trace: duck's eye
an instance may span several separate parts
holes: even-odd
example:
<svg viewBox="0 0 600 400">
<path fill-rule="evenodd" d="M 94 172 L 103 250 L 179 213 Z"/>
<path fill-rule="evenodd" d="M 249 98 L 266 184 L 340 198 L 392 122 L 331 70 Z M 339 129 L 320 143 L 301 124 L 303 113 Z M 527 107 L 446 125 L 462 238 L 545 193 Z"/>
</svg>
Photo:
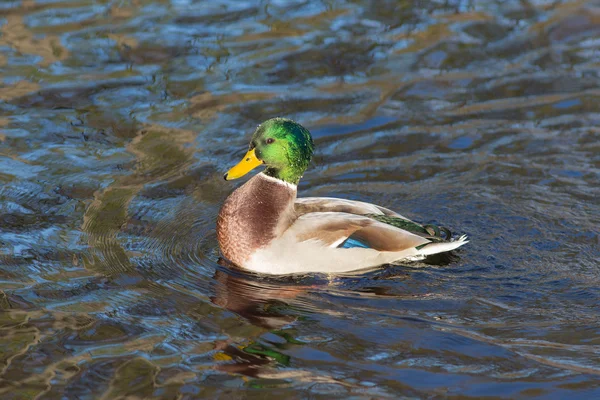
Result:
<svg viewBox="0 0 600 400">
<path fill-rule="evenodd" d="M 267 144 L 271 144 L 276 140 L 272 138 L 268 138 L 266 141 Z"/>
</svg>

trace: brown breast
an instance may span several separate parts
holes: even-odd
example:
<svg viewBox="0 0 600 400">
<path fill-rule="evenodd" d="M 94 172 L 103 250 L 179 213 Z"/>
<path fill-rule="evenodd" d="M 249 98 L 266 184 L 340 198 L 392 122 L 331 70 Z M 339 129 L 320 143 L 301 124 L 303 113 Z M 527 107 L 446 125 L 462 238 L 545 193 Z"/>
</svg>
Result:
<svg viewBox="0 0 600 400">
<path fill-rule="evenodd" d="M 296 191 L 293 187 L 280 183 L 261 173 L 252 178 L 242 186 L 233 192 L 225 201 L 219 213 L 217 221 L 217 237 L 223 255 L 229 260 L 239 266 L 243 266 L 244 261 L 256 250 L 267 245 L 276 235 L 286 229 L 293 220 L 293 204 L 296 197 Z"/>
</svg>

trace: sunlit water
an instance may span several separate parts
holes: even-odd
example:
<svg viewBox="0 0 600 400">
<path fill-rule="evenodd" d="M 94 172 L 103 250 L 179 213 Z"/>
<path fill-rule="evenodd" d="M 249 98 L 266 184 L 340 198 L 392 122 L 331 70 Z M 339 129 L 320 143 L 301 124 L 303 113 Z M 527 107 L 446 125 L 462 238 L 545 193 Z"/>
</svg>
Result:
<svg viewBox="0 0 600 400">
<path fill-rule="evenodd" d="M 373 398 L 474 396 L 569 398 L 600 397 L 600 3 L 592 1 L 330 1 L 24 0 L 0 2 L 0 395 L 1 399 L 117 398 L 131 395 L 162 399 L 256 395 L 286 398 Z M 254 126 L 275 115 L 296 119 L 314 132 L 317 153 L 298 190 L 302 196 L 335 196 L 379 203 L 424 223 L 442 224 L 472 240 L 448 259 L 388 267 L 356 277 L 307 276 L 281 280 L 265 279 L 233 271 L 220 258 L 213 225 L 222 200 L 240 183 L 223 183 L 222 173 L 242 155 Z"/>
</svg>

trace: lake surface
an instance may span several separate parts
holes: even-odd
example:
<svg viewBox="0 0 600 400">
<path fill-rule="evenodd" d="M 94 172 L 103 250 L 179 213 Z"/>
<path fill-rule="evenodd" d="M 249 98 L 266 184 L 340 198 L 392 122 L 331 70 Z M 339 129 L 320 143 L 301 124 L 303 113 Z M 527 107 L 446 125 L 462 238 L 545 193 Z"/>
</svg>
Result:
<svg viewBox="0 0 600 400">
<path fill-rule="evenodd" d="M 232 398 L 481 398 L 487 396 L 510 398 L 590 399 L 600 397 L 600 6 L 597 1 L 365 1 L 24 0 L 0 2 L 0 395 L 1 399 Z M 224 198 L 242 182 L 224 182 L 221 175 L 242 156 L 255 125 L 273 116 L 289 116 L 311 129 L 317 154 L 299 187 L 300 196 L 334 196 L 378 203 L 423 223 L 441 224 L 472 241 L 451 255 L 422 263 L 390 266 L 355 277 L 307 276 L 271 280 L 235 271 L 221 260 L 215 234 L 215 217 Z"/>
</svg>

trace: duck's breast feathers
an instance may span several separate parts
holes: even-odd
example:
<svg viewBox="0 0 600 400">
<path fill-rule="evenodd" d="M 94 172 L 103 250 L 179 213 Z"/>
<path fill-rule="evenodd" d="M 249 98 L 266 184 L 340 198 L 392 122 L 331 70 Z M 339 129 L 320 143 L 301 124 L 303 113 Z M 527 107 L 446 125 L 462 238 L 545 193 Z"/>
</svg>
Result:
<svg viewBox="0 0 600 400">
<path fill-rule="evenodd" d="M 298 215 L 314 212 L 340 212 L 359 215 L 371 214 L 394 217 L 409 220 L 409 219 L 393 211 L 383 207 L 369 203 L 358 201 L 326 197 L 308 197 L 306 198 L 297 198 L 295 201 L 295 208 Z"/>
<path fill-rule="evenodd" d="M 287 239 L 301 242 L 313 240 L 317 241 L 328 247 L 337 247 L 350 237 L 358 240 L 374 250 L 390 252 L 396 252 L 416 247 L 430 242 L 429 240 L 409 232 L 364 216 L 341 212 L 318 212 L 304 214 L 298 217 L 285 233 Z"/>
<path fill-rule="evenodd" d="M 296 187 L 263 174 L 258 174 L 232 193 L 225 201 L 220 211 L 217 221 L 217 236 L 221 250 L 226 258 L 236 264 L 241 265 L 253 252 L 267 244 L 286 230 L 293 219 L 293 204 L 296 194 Z"/>
</svg>

